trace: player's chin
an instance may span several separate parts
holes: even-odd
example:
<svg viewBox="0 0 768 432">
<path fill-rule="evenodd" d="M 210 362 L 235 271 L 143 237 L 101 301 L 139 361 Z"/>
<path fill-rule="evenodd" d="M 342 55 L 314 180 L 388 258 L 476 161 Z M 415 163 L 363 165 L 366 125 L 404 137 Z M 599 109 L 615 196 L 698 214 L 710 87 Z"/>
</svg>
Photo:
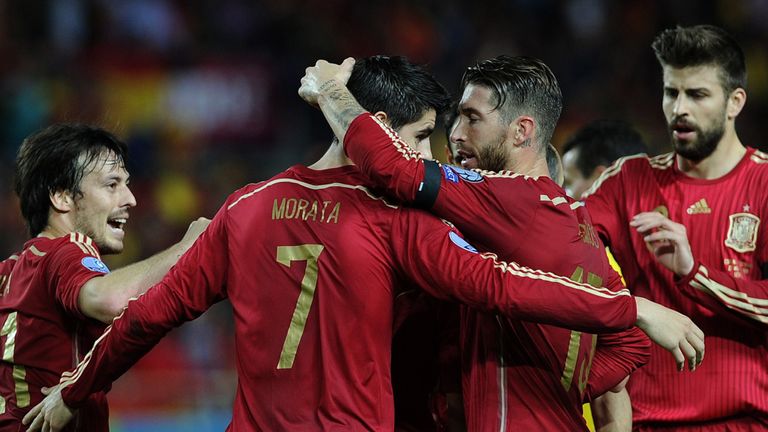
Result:
<svg viewBox="0 0 768 432">
<path fill-rule="evenodd" d="M 118 254 L 122 252 L 124 248 L 124 244 L 122 240 L 111 239 L 105 243 L 99 247 L 99 248 L 102 255 L 114 254 Z"/>
</svg>

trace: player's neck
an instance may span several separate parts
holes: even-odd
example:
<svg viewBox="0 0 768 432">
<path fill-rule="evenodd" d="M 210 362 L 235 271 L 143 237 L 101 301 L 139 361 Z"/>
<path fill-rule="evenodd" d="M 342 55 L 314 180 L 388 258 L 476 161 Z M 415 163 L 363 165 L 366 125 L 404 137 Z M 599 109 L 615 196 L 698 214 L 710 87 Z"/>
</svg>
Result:
<svg viewBox="0 0 768 432">
<path fill-rule="evenodd" d="M 505 167 L 506 170 L 532 177 L 548 177 L 549 173 L 545 157 L 544 155 L 540 155 L 533 149 L 529 149 L 525 152 L 518 152 L 515 156 L 510 158 L 509 161 Z"/>
<path fill-rule="evenodd" d="M 309 166 L 310 169 L 319 170 L 331 169 L 349 165 L 353 165 L 352 161 L 344 154 L 343 146 L 339 143 L 337 139 L 334 139 L 325 154 L 316 162 Z"/>
<path fill-rule="evenodd" d="M 714 152 L 706 158 L 698 162 L 689 160 L 677 155 L 677 165 L 680 171 L 693 178 L 710 180 L 719 178 L 727 174 L 737 166 L 744 156 L 746 152 L 746 148 L 740 141 L 734 130 L 730 129 L 725 133 Z"/>
<path fill-rule="evenodd" d="M 63 215 L 56 214 L 49 218 L 48 222 L 44 229 L 36 237 L 43 237 L 53 239 L 67 235 L 75 230 L 73 226 L 64 219 Z"/>
</svg>

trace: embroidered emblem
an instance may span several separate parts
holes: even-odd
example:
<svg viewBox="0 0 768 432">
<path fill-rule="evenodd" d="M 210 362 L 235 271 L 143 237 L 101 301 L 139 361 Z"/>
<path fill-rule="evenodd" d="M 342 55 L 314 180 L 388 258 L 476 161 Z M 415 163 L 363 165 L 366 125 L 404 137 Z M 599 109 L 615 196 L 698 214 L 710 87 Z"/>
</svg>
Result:
<svg viewBox="0 0 768 432">
<path fill-rule="evenodd" d="M 755 215 L 748 213 L 736 213 L 729 216 L 730 221 L 727 235 L 725 241 L 725 245 L 740 253 L 752 251 L 756 250 L 756 241 L 760 219 Z"/>
</svg>

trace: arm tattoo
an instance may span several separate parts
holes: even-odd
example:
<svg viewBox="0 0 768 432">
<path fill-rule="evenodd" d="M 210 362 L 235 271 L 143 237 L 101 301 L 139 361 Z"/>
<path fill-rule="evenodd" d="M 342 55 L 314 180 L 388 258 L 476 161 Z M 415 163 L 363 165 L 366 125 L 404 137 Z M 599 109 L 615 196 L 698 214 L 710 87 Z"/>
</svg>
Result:
<svg viewBox="0 0 768 432">
<path fill-rule="evenodd" d="M 346 131 L 353 120 L 360 114 L 364 113 L 365 111 L 354 98 L 346 87 L 341 86 L 336 80 L 329 80 L 320 86 L 320 92 L 326 96 L 326 101 L 325 105 L 329 119 L 341 129 Z"/>
</svg>

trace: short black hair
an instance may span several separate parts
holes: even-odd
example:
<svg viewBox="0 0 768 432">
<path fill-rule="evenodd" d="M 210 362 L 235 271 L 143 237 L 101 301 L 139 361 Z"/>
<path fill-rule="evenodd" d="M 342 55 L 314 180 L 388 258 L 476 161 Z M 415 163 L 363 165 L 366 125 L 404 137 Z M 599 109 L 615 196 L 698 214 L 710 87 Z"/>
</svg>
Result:
<svg viewBox="0 0 768 432">
<path fill-rule="evenodd" d="M 647 152 L 647 147 L 641 135 L 629 124 L 622 120 L 595 120 L 579 130 L 568 139 L 563 148 L 563 154 L 573 150 L 580 150 L 576 162 L 576 166 L 585 178 L 589 178 L 599 165 L 609 166 L 616 160 L 622 157 L 634 154 Z"/>
<path fill-rule="evenodd" d="M 721 28 L 710 25 L 698 25 L 690 27 L 678 27 L 662 31 L 651 44 L 658 60 L 662 66 L 671 66 L 677 68 L 706 65 L 714 65 L 719 67 L 721 71 L 721 83 L 727 94 L 738 88 L 746 88 L 747 82 L 747 76 L 744 53 L 734 38 L 727 32 Z"/>
<path fill-rule="evenodd" d="M 409 62 L 404 56 L 385 56 L 379 55 L 356 60 L 347 88 L 364 109 L 373 113 L 379 111 L 386 112 L 392 129 L 398 129 L 421 118 L 428 109 L 434 109 L 438 115 L 445 111 L 450 103 L 449 95 L 442 85 L 423 67 Z"/>
<path fill-rule="evenodd" d="M 496 109 L 500 110 L 504 121 L 508 122 L 519 115 L 530 115 L 535 118 L 539 132 L 537 139 L 541 150 L 549 144 L 562 110 L 562 93 L 557 80 L 550 68 L 542 61 L 533 57 L 501 55 L 495 58 L 483 61 L 467 68 L 463 76 L 461 85 L 463 89 L 470 84 L 482 85 L 489 88 L 492 92 Z"/>
<path fill-rule="evenodd" d="M 127 157 L 127 146 L 112 134 L 103 129 L 82 124 L 54 124 L 27 137 L 19 148 L 15 164 L 14 189 L 20 200 L 21 212 L 26 222 L 29 233 L 33 237 L 39 234 L 47 224 L 51 204 L 50 194 L 60 191 L 70 191 L 75 198 L 82 196 L 80 184 L 87 171 L 104 151 L 109 151 L 115 154 L 120 163 L 124 165 Z"/>
</svg>

